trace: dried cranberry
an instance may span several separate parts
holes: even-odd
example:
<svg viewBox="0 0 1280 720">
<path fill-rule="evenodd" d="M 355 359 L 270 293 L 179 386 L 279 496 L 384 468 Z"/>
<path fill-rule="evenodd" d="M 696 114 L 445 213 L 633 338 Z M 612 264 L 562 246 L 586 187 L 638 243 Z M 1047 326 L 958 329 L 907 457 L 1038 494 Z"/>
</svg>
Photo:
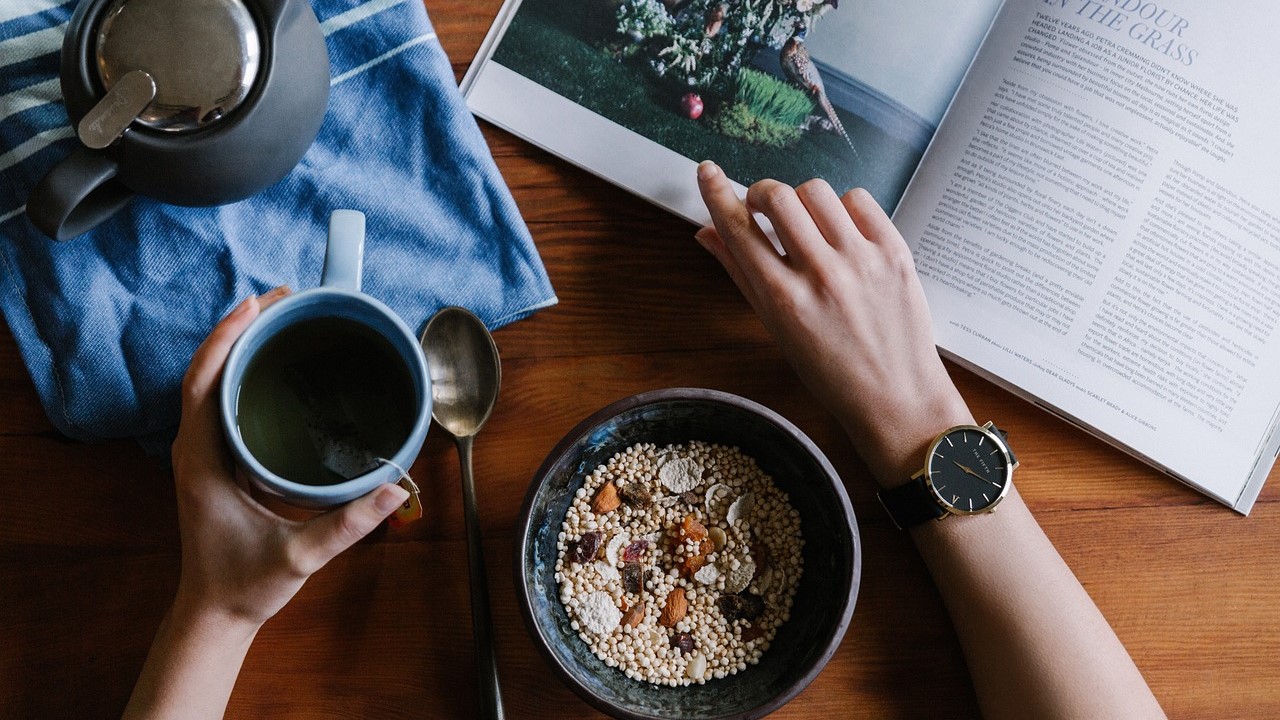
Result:
<svg viewBox="0 0 1280 720">
<path fill-rule="evenodd" d="M 639 539 L 633 541 L 627 545 L 622 554 L 622 560 L 626 563 L 630 563 L 638 561 L 648 549 L 649 545 L 648 541 L 644 539 Z"/>
<path fill-rule="evenodd" d="M 599 531 L 588 531 L 570 548 L 569 557 L 570 562 L 579 564 L 589 562 L 596 558 L 603 543 L 603 533 Z"/>
<path fill-rule="evenodd" d="M 695 646 L 693 636 L 687 632 L 679 632 L 671 637 L 671 645 L 683 654 L 687 654 L 693 651 Z"/>
</svg>

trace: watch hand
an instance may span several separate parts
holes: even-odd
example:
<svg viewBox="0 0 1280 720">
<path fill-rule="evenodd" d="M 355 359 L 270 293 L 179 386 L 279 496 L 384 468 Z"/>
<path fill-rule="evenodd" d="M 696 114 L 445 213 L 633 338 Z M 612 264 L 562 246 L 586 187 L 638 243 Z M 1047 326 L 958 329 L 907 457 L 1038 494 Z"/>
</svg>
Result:
<svg viewBox="0 0 1280 720">
<path fill-rule="evenodd" d="M 960 468 L 963 472 L 990 484 L 998 488 L 1002 486 L 980 475 L 971 469 L 958 462 L 953 460 L 953 464 Z"/>
</svg>

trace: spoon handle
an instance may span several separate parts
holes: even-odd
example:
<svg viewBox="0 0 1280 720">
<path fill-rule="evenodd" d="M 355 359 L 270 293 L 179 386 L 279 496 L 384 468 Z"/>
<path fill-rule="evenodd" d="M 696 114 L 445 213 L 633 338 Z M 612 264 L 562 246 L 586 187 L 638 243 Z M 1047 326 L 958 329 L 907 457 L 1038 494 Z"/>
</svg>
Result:
<svg viewBox="0 0 1280 720">
<path fill-rule="evenodd" d="M 488 720 L 504 720 L 504 714 L 495 653 L 489 595 L 480 528 L 476 510 L 475 491 L 472 468 L 472 436 L 457 438 L 460 459 L 464 504 L 464 516 L 468 545 L 471 609 L 480 692 L 481 708 L 480 716 Z"/>
</svg>

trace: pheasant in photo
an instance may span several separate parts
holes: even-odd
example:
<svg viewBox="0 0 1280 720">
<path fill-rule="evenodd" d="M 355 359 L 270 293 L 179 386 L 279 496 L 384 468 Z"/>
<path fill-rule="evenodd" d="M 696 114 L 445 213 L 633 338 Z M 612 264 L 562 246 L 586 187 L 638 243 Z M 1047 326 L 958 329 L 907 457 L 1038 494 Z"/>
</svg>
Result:
<svg viewBox="0 0 1280 720">
<path fill-rule="evenodd" d="M 728 9 L 728 3 L 720 3 L 712 7 L 708 11 L 704 28 L 704 36 L 707 38 L 713 38 L 719 33 L 723 25 Z"/>
<path fill-rule="evenodd" d="M 828 98 L 820 75 L 804 44 L 802 32 L 789 38 L 782 47 L 780 55 L 781 67 L 788 80 L 798 85 L 812 95 L 819 105 L 836 131 L 844 138 L 857 158 L 858 152 L 838 117 L 835 109 Z"/>
</svg>

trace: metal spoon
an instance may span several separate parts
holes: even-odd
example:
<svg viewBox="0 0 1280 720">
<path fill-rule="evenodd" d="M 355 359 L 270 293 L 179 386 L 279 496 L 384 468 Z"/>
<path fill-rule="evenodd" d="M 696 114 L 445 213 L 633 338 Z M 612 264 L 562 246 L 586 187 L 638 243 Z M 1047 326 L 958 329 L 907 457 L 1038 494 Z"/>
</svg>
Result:
<svg viewBox="0 0 1280 720">
<path fill-rule="evenodd" d="M 501 380 L 500 360 L 494 340 L 481 320 L 465 308 L 447 307 L 436 313 L 428 323 L 421 340 L 432 382 L 433 418 L 443 429 L 454 437 L 460 457 L 471 588 L 471 607 L 482 707 L 481 716 L 489 720 L 504 719 L 493 639 L 493 631 L 480 528 L 477 517 L 472 465 L 472 442 L 489 417 L 495 403 Z"/>
</svg>

